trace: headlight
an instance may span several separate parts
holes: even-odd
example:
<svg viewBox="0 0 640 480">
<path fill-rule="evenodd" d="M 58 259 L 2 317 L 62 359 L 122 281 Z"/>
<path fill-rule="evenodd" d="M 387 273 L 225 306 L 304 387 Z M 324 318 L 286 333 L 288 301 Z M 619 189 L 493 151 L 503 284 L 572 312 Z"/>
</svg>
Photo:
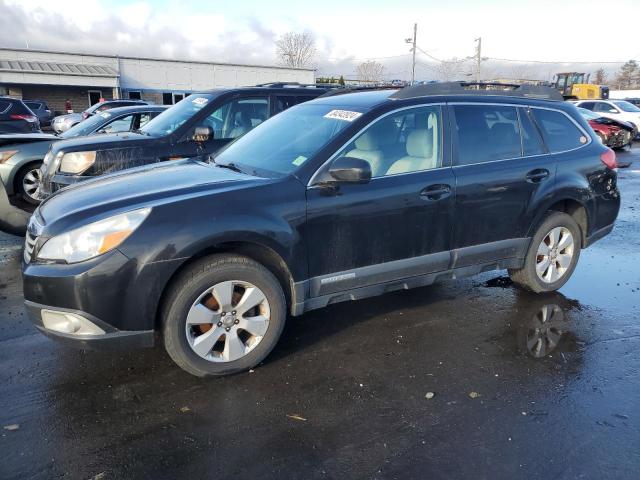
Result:
<svg viewBox="0 0 640 480">
<path fill-rule="evenodd" d="M 17 150 L 8 150 L 4 151 L 0 151 L 0 163 L 3 163 L 10 159 L 10 158 L 18 152 Z"/>
<path fill-rule="evenodd" d="M 63 261 L 69 263 L 75 263 L 87 260 L 105 253 L 117 247 L 136 230 L 151 212 L 151 208 L 144 208 L 108 218 L 51 238 L 45 243 L 37 254 L 37 258 L 43 260 Z"/>
<path fill-rule="evenodd" d="M 63 154 L 61 161 L 59 170 L 63 173 L 76 174 L 80 174 L 88 169 L 88 168 L 95 163 L 96 153 L 95 151 L 88 151 L 86 152 L 72 152 Z"/>
<path fill-rule="evenodd" d="M 45 156 L 43 160 L 43 165 L 46 167 L 49 163 L 51 161 L 52 155 L 51 151 L 49 150 Z"/>
</svg>

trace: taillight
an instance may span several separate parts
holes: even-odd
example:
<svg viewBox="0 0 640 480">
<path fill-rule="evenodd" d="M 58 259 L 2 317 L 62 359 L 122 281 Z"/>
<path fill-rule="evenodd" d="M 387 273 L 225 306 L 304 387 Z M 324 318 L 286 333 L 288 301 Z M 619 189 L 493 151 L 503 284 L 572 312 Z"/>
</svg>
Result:
<svg viewBox="0 0 640 480">
<path fill-rule="evenodd" d="M 32 122 L 36 121 L 36 117 L 34 115 L 26 114 L 14 114 L 10 115 L 10 118 L 16 120 L 24 120 Z"/>
<path fill-rule="evenodd" d="M 613 170 L 617 168 L 618 166 L 615 153 L 612 149 L 608 148 L 601 154 L 600 158 L 603 163 L 608 168 Z"/>
</svg>

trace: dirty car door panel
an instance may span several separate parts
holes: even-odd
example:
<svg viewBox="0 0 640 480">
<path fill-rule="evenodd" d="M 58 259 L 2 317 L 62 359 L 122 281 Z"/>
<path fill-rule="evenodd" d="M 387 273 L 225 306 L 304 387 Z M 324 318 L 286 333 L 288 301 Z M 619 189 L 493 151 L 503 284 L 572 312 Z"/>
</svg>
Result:
<svg viewBox="0 0 640 480">
<path fill-rule="evenodd" d="M 450 167 L 441 165 L 447 156 L 442 146 L 443 131 L 440 108 L 436 106 L 409 109 L 384 117 L 366 129 L 335 156 L 351 156 L 369 161 L 373 168 L 374 178 L 367 184 L 321 183 L 310 187 L 307 192 L 308 207 L 306 233 L 309 249 L 310 296 L 318 296 L 334 292 L 447 269 L 449 264 L 449 246 L 454 197 L 454 177 Z"/>
</svg>

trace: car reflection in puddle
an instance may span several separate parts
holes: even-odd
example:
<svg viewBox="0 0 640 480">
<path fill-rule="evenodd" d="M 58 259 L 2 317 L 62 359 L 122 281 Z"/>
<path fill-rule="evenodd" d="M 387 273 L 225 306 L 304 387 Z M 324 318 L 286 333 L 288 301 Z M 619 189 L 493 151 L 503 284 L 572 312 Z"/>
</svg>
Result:
<svg viewBox="0 0 640 480">
<path fill-rule="evenodd" d="M 517 291 L 516 300 L 511 317 L 509 336 L 515 332 L 517 348 L 519 352 L 531 357 L 538 359 L 550 356 L 555 351 L 564 352 L 575 351 L 577 347 L 585 343 L 578 340 L 574 331 L 578 326 L 573 314 L 581 311 L 583 307 L 578 301 L 570 299 L 558 292 L 539 294 Z M 512 281 L 507 277 L 497 277 L 485 282 L 485 287 L 513 288 Z M 495 339 L 500 339 L 504 335 L 498 335 Z"/>
<path fill-rule="evenodd" d="M 518 345 L 519 349 L 536 358 L 542 358 L 552 353 L 558 346 L 570 328 L 570 323 L 563 309 L 556 303 L 549 303 L 543 305 L 537 309 L 530 319 L 524 321 L 518 328 Z"/>
</svg>

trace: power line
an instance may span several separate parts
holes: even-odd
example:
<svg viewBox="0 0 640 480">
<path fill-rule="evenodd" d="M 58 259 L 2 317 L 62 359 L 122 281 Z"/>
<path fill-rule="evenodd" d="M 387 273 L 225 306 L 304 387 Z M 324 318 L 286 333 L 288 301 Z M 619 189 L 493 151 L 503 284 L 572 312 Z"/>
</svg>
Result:
<svg viewBox="0 0 640 480">
<path fill-rule="evenodd" d="M 490 60 L 511 62 L 528 63 L 553 64 L 561 63 L 576 64 L 623 64 L 627 62 L 625 61 L 569 61 L 553 61 L 531 60 L 509 59 L 504 58 L 488 57 L 484 57 Z"/>
<path fill-rule="evenodd" d="M 351 61 L 349 60 L 358 61 L 364 61 L 382 59 L 395 58 L 406 57 L 412 55 L 410 52 L 405 54 L 391 55 L 387 56 L 371 57 L 355 58 L 357 57 L 328 57 L 327 60 L 346 61 Z"/>
</svg>

